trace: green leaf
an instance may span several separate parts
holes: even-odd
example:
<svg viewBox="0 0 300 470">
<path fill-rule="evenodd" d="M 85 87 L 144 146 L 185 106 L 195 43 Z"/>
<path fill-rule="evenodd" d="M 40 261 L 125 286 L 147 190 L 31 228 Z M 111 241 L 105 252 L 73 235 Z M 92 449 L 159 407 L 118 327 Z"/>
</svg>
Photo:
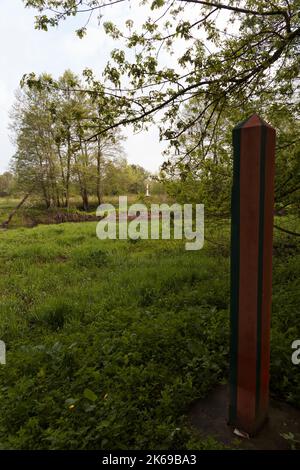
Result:
<svg viewBox="0 0 300 470">
<path fill-rule="evenodd" d="M 86 35 L 87 31 L 86 27 L 83 27 L 77 30 L 76 31 L 77 36 L 81 39 Z"/>
<path fill-rule="evenodd" d="M 155 8 L 159 8 L 163 6 L 165 2 L 164 0 L 154 0 L 151 5 L 151 10 L 154 10 Z"/>
<path fill-rule="evenodd" d="M 87 389 L 85 389 L 83 394 L 85 398 L 93 402 L 97 400 L 97 396 L 92 390 L 85 388 Z"/>
</svg>

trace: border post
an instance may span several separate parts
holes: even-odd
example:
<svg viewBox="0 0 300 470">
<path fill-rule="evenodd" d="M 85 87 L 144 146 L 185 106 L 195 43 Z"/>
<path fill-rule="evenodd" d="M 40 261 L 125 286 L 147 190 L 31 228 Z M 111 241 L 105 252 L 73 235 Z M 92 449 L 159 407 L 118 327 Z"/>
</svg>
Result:
<svg viewBox="0 0 300 470">
<path fill-rule="evenodd" d="M 231 220 L 231 295 L 230 320 L 231 324 L 230 343 L 230 391 L 229 424 L 251 436 L 257 433 L 266 421 L 268 413 L 270 353 L 270 328 L 272 281 L 272 248 L 274 196 L 275 143 L 276 137 L 275 129 L 262 120 L 258 115 L 254 114 L 250 118 L 236 126 L 233 131 L 233 142 L 234 154 Z"/>
</svg>

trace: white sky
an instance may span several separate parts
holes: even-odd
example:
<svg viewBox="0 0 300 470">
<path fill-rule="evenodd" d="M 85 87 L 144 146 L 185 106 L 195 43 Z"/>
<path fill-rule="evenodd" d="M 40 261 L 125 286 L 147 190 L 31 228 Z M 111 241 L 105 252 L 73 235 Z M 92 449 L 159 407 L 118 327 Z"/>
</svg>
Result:
<svg viewBox="0 0 300 470">
<path fill-rule="evenodd" d="M 0 0 L 1 5 L 0 28 L 0 173 L 8 169 L 9 161 L 14 152 L 14 147 L 10 141 L 8 128 L 9 122 L 9 112 L 14 101 L 14 92 L 18 88 L 20 80 L 25 73 L 34 72 L 38 74 L 44 72 L 50 73 L 55 77 L 61 75 L 67 68 L 79 74 L 87 67 L 92 68 L 99 77 L 109 57 L 110 50 L 117 46 L 97 26 L 96 20 L 88 27 L 88 36 L 81 40 L 75 36 L 74 30 L 84 24 L 84 19 L 70 19 L 65 22 L 56 30 L 51 29 L 47 32 L 34 30 L 34 21 L 35 11 L 31 9 L 25 9 L 22 0 Z M 143 132 L 135 135 L 127 128 L 124 133 L 127 137 L 124 147 L 129 162 L 140 164 L 152 172 L 157 171 L 163 160 L 162 151 L 165 146 L 159 142 L 157 128 L 152 128 L 147 132 Z M 133 16 L 128 8 L 113 7 L 113 15 L 108 15 L 112 20 L 119 22 Z"/>
</svg>

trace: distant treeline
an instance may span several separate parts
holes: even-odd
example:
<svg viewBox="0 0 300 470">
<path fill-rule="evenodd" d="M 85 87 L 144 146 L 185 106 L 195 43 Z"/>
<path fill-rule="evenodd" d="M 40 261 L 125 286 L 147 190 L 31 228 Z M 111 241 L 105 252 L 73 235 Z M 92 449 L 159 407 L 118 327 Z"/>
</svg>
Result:
<svg viewBox="0 0 300 470">
<path fill-rule="evenodd" d="M 105 109 L 101 109 L 101 102 L 85 92 L 78 92 L 82 84 L 72 72 L 68 71 L 56 81 L 50 80 L 52 86 L 37 88 L 24 87 L 17 92 L 16 101 L 11 114 L 11 129 L 17 150 L 11 161 L 11 172 L 7 172 L 0 176 L 0 196 L 10 195 L 15 192 L 30 192 L 41 197 L 47 207 L 69 207 L 71 196 L 81 196 L 84 210 L 89 208 L 90 197 L 97 198 L 99 205 L 104 195 L 113 195 L 145 192 L 146 181 L 151 175 L 139 165 L 128 164 L 122 146 L 124 139 L 120 130 L 112 130 L 88 140 L 91 134 L 100 132 L 105 123 Z"/>
</svg>

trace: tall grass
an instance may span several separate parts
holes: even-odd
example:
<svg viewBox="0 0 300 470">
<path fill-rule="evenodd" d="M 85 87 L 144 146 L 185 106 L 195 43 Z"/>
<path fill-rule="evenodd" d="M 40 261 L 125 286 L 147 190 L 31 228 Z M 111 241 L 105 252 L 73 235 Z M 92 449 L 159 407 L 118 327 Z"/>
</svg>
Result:
<svg viewBox="0 0 300 470">
<path fill-rule="evenodd" d="M 0 366 L 0 449 L 150 449 L 185 449 L 190 447 L 213 448 L 219 446 L 214 440 L 200 438 L 190 428 L 185 418 L 189 405 L 194 399 L 207 395 L 214 386 L 228 378 L 229 296 L 229 224 L 207 227 L 207 233 L 212 242 L 206 242 L 203 251 L 186 252 L 182 241 L 99 241 L 95 234 L 95 222 L 42 226 L 29 229 L 21 228 L 0 233 L 0 337 L 7 344 L 7 366 Z M 300 407 L 300 373 L 291 362 L 291 341 L 300 337 L 300 290 L 299 286 L 300 256 L 296 248 L 286 255 L 284 234 L 275 243 L 281 243 L 283 252 L 276 254 L 274 265 L 274 294 L 272 340 L 272 394 Z"/>
</svg>

